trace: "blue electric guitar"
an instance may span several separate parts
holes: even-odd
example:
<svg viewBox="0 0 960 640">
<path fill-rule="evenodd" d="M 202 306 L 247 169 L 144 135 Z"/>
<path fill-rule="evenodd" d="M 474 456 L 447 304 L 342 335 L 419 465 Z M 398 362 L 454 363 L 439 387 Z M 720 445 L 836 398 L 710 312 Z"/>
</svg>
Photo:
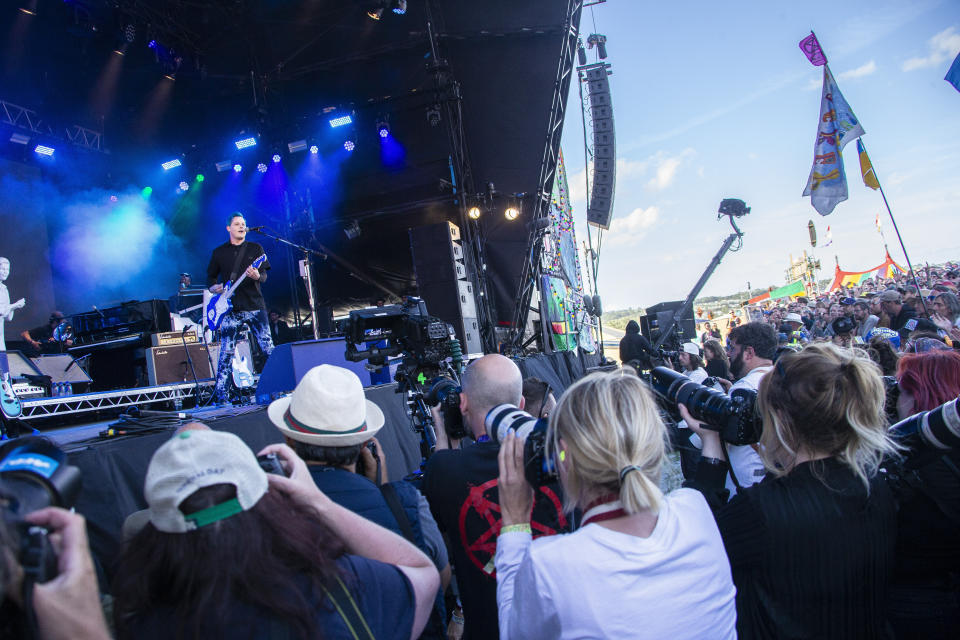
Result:
<svg viewBox="0 0 960 640">
<path fill-rule="evenodd" d="M 10 383 L 8 373 L 4 373 L 0 375 L 0 410 L 4 416 L 10 419 L 17 418 L 22 414 L 22 406 Z"/>
<path fill-rule="evenodd" d="M 214 295 L 207 304 L 206 313 L 206 317 L 208 325 L 211 331 L 215 331 L 219 329 L 223 319 L 224 315 L 231 311 L 233 306 L 230 300 L 236 290 L 246 277 L 246 271 L 234 282 L 228 282 L 222 293 Z M 258 269 L 267 258 L 266 254 L 263 254 L 251 263 L 251 268 Z"/>
</svg>

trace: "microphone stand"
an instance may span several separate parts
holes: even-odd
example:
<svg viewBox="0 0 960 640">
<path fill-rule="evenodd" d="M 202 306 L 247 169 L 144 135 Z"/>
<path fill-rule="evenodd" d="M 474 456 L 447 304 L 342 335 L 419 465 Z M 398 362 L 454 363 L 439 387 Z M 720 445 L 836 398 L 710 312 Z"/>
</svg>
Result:
<svg viewBox="0 0 960 640">
<path fill-rule="evenodd" d="M 311 319 L 313 336 L 315 340 L 319 340 L 319 333 L 318 318 L 316 310 L 316 304 L 312 279 L 312 275 L 311 254 L 325 260 L 329 257 L 325 254 L 296 243 L 290 241 L 278 235 L 268 232 L 262 226 L 251 228 L 248 230 L 256 232 L 301 252 L 304 256 L 299 262 L 301 270 L 301 275 L 305 280 Z"/>
</svg>

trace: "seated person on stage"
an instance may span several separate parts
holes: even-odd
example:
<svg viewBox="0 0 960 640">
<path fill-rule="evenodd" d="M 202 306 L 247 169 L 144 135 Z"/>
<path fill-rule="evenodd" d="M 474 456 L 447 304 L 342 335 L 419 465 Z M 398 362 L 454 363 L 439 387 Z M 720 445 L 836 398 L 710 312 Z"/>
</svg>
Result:
<svg viewBox="0 0 960 640">
<path fill-rule="evenodd" d="M 499 486 L 502 527 L 496 541 L 497 597 L 501 638 L 559 639 L 594 638 L 735 639 L 735 591 L 722 540 L 705 498 L 692 489 L 679 489 L 664 497 L 658 486 L 666 447 L 666 429 L 652 393 L 638 377 L 617 372 L 591 374 L 575 383 L 562 396 L 547 426 L 547 457 L 556 461 L 568 511 L 583 509 L 582 524 L 574 533 L 531 539 L 530 516 L 534 493 L 524 476 L 523 441 L 511 432 L 501 445 Z"/>
<path fill-rule="evenodd" d="M 144 493 L 149 509 L 149 522 L 124 547 L 113 586 L 116 638 L 326 638 L 417 638 L 428 618 L 440 582 L 437 571 L 427 556 L 401 537 L 340 506 L 316 488 L 306 464 L 286 445 L 269 445 L 260 454 L 277 453 L 288 477 L 264 473 L 252 451 L 235 434 L 201 429 L 180 431 L 156 451 L 147 470 Z"/>
<path fill-rule="evenodd" d="M 294 341 L 294 333 L 283 319 L 279 311 L 275 309 L 271 309 L 268 314 L 269 325 L 272 340 L 274 345 L 282 344 Z"/>
<path fill-rule="evenodd" d="M 523 380 L 522 394 L 524 401 L 524 410 L 538 418 L 547 418 L 556 405 L 556 400 L 548 383 L 535 377 L 531 376 Z"/>
<path fill-rule="evenodd" d="M 55 338 L 54 331 L 64 320 L 64 314 L 59 311 L 53 311 L 50 316 L 47 324 L 23 331 L 20 336 L 27 342 L 30 348 L 26 351 L 29 357 L 36 357 L 42 354 L 61 353 L 63 348 L 72 346 L 72 340 L 67 340 L 62 343 Z"/>
<path fill-rule="evenodd" d="M 350 370 L 330 365 L 320 365 L 307 372 L 291 395 L 272 402 L 267 415 L 285 437 L 287 443 L 305 462 L 317 486 L 332 500 L 358 514 L 403 536 L 406 530 L 414 536 L 413 542 L 430 557 L 448 583 L 450 572 L 445 545 L 425 499 L 413 485 L 406 481 L 386 483 L 387 473 L 385 460 L 375 436 L 384 425 L 384 414 L 378 406 L 365 398 L 360 379 Z M 397 502 L 390 504 L 395 495 Z"/>
<path fill-rule="evenodd" d="M 495 568 L 494 564 L 495 540 L 501 524 L 497 483 L 499 474 L 497 458 L 499 447 L 486 432 L 485 419 L 489 410 L 503 403 L 524 408 L 521 371 L 513 361 L 501 355 L 489 354 L 470 363 L 463 373 L 459 407 L 466 429 L 476 441 L 461 448 L 442 450 L 450 447 L 439 410 L 433 410 L 437 433 L 437 450 L 427 462 L 422 483 L 422 490 L 441 529 L 448 534 L 465 623 L 463 638 L 470 639 L 495 640 L 498 636 Z M 552 483 L 537 489 L 532 513 L 534 536 L 551 535 L 568 529 L 567 520 L 563 510 L 559 485 Z"/>
</svg>

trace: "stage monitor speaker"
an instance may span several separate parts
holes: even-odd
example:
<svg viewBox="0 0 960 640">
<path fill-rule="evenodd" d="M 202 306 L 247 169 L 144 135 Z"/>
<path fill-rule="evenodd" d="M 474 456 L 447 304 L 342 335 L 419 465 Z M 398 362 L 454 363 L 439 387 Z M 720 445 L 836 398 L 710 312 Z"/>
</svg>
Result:
<svg viewBox="0 0 960 640">
<path fill-rule="evenodd" d="M 49 376 L 52 383 L 69 382 L 75 386 L 79 384 L 92 382 L 91 378 L 75 359 L 67 354 L 55 354 L 51 355 L 43 355 L 31 359 L 43 375 Z"/>
<path fill-rule="evenodd" d="M 147 371 L 149 384 L 153 386 L 167 384 L 172 384 L 195 381 L 183 345 L 173 346 L 152 347 L 147 351 Z M 198 380 L 205 380 L 213 378 L 214 373 L 211 369 L 207 346 L 202 343 L 188 343 L 187 348 Z M 214 367 L 217 359 L 213 358 Z"/>
<path fill-rule="evenodd" d="M 345 359 L 346 345 L 344 338 L 331 338 L 327 339 L 304 341 L 277 345 L 262 370 L 256 390 L 257 404 L 268 404 L 277 395 L 291 392 L 310 368 L 324 364 L 334 365 L 353 371 L 360 379 L 364 386 L 391 381 L 395 366 L 391 366 L 389 371 L 385 368 L 379 372 L 374 381 L 374 373 L 366 369 L 366 362 L 350 362 Z"/>
<path fill-rule="evenodd" d="M 593 177 L 587 215 L 588 224 L 604 229 L 608 229 L 612 219 L 615 184 L 616 160 L 614 120 L 609 86 L 607 64 L 591 68 L 586 71 L 586 81 L 589 95 L 593 133 L 593 154 L 594 158 Z"/>
<path fill-rule="evenodd" d="M 11 350 L 5 352 L 7 357 L 8 369 L 11 378 L 15 379 L 20 378 L 25 378 L 28 376 L 37 376 L 44 375 L 36 366 L 31 359 L 25 356 L 21 351 Z"/>
</svg>

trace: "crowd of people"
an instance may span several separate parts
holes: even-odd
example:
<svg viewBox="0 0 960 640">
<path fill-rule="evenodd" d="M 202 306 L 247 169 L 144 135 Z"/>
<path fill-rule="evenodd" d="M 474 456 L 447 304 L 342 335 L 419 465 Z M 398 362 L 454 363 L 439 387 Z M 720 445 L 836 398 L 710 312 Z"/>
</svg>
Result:
<svg viewBox="0 0 960 640">
<path fill-rule="evenodd" d="M 5 553 L 0 580 L 7 626 L 16 611 L 33 618 L 43 638 L 224 637 L 279 638 L 949 638 L 960 625 L 960 423 L 955 404 L 960 392 L 960 324 L 955 271 L 930 269 L 917 290 L 900 279 L 778 304 L 722 335 L 680 345 L 676 367 L 692 381 L 728 392 L 755 391 L 761 428 L 758 442 L 724 442 L 718 430 L 679 404 L 682 422 L 672 422 L 642 373 L 658 361 L 639 332 L 627 332 L 642 357 L 627 365 L 589 374 L 559 394 L 541 379 L 524 379 L 515 361 L 492 353 L 470 363 L 462 375 L 459 406 L 466 438 L 448 437 L 442 411 L 433 411 L 438 443 L 418 482 L 387 482 L 387 463 L 375 436 L 387 425 L 383 411 L 366 398 L 356 374 L 325 364 L 308 371 L 290 396 L 273 401 L 263 420 L 283 441 L 254 454 L 238 437 L 195 423 L 182 427 L 153 454 L 142 491 L 147 510 L 129 516 L 112 585 L 110 615 L 104 616 L 82 517 L 53 507 L 28 515 L 29 522 L 48 527 L 60 563 L 57 578 L 33 588 L 26 607 L 14 554 Z M 527 410 L 546 425 L 543 456 L 555 474 L 531 487 L 527 444 L 514 432 L 492 433 L 490 411 L 504 404 Z M 666 491 L 661 472 L 672 446 L 687 452 L 684 487 Z M 946 427 L 936 427 L 924 414 L 952 401 Z M 913 417 L 918 429 L 890 425 Z M 269 474 L 258 454 L 279 464 Z"/>
</svg>

